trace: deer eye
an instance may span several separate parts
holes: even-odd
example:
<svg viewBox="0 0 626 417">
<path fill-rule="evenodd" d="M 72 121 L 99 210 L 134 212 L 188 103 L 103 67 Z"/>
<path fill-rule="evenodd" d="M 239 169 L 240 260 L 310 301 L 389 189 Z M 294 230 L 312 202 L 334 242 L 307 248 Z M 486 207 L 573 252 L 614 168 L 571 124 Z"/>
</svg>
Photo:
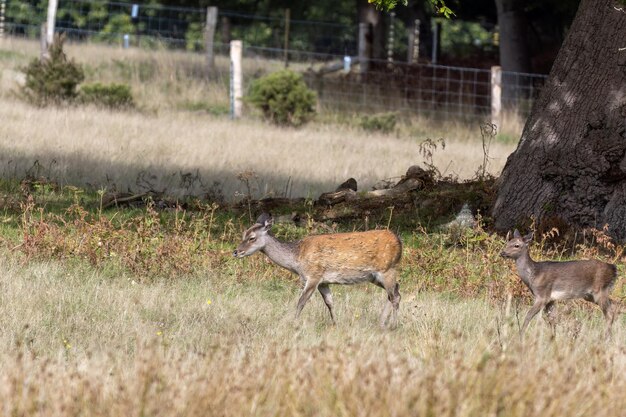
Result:
<svg viewBox="0 0 626 417">
<path fill-rule="evenodd" d="M 248 240 L 251 242 L 257 239 L 256 238 L 255 236 L 254 236 L 250 236 Z"/>
</svg>

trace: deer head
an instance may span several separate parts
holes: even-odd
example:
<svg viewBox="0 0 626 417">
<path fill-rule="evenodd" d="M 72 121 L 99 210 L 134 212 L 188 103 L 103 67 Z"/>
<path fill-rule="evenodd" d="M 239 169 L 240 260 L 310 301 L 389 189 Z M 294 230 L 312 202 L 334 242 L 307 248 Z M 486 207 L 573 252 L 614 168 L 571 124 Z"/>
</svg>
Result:
<svg viewBox="0 0 626 417">
<path fill-rule="evenodd" d="M 525 250 L 527 250 L 529 244 L 532 240 L 533 236 L 532 232 L 526 235 L 527 236 L 522 236 L 519 231 L 515 228 L 513 236 L 507 243 L 505 247 L 501 252 L 501 257 L 516 259 L 520 257 Z M 509 236 L 507 233 L 507 240 Z"/>
<path fill-rule="evenodd" d="M 273 221 L 272 217 L 267 213 L 262 213 L 257 219 L 254 225 L 244 231 L 241 242 L 233 253 L 233 256 L 240 258 L 251 255 L 256 252 L 263 249 L 266 244 L 268 233 L 272 227 Z"/>
</svg>

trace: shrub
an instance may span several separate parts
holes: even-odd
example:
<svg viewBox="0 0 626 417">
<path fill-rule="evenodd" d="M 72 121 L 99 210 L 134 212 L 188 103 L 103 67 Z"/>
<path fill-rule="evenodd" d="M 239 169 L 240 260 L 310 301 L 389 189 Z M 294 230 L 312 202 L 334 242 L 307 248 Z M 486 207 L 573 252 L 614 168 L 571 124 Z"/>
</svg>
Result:
<svg viewBox="0 0 626 417">
<path fill-rule="evenodd" d="M 77 85 L 84 80 L 84 72 L 80 65 L 68 58 L 63 51 L 63 46 L 64 38 L 61 36 L 55 36 L 54 42 L 49 47 L 49 57 L 43 60 L 35 59 L 24 69 L 26 76 L 25 84 L 22 90 L 25 97 L 34 104 L 42 106 L 47 104 L 65 102 L 73 100 L 77 95 Z"/>
<path fill-rule="evenodd" d="M 140 26 L 136 28 L 129 14 L 121 13 L 120 14 L 116 14 L 110 17 L 108 21 L 100 33 L 95 36 L 96 40 L 114 43 L 121 42 L 123 34 L 134 34 L 137 30 L 142 31 L 144 25 L 140 23 Z"/>
<path fill-rule="evenodd" d="M 83 85 L 80 90 L 80 102 L 87 104 L 93 104 L 98 106 L 110 108 L 114 109 L 134 107 L 134 102 L 130 87 L 125 84 L 112 84 L 106 85 L 98 83 Z"/>
<path fill-rule="evenodd" d="M 197 22 L 193 22 L 189 24 L 189 25 L 187 30 L 185 34 L 185 44 L 186 50 L 191 51 L 202 51 L 204 48 L 204 34 L 203 25 Z"/>
<path fill-rule="evenodd" d="M 258 79 L 252 83 L 247 101 L 262 111 L 263 115 L 272 122 L 281 125 L 299 126 L 310 120 L 315 115 L 316 93 L 307 87 L 301 75 L 289 70 L 282 70 Z"/>
<path fill-rule="evenodd" d="M 396 115 L 393 113 L 386 113 L 382 114 L 368 116 L 363 116 L 360 121 L 360 125 L 362 129 L 372 132 L 376 131 L 386 133 L 390 133 L 395 129 L 396 121 Z"/>
</svg>

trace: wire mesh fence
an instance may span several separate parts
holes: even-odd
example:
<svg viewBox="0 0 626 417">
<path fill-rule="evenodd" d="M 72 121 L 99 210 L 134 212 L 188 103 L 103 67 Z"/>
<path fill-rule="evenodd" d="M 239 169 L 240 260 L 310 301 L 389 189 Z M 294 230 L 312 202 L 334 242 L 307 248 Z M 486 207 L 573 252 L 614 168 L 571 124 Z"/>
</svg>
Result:
<svg viewBox="0 0 626 417">
<path fill-rule="evenodd" d="M 59 7 L 56 24 L 58 30 L 64 32 L 71 38 L 93 38 L 97 40 L 121 43 L 125 34 L 132 36 L 135 42 L 147 44 L 156 40 L 171 47 L 185 48 L 191 50 L 200 50 L 204 47 L 203 34 L 207 8 L 178 7 L 149 4 L 136 5 L 131 3 L 97 0 L 64 0 Z M 220 9 L 219 29 L 216 34 L 216 43 L 227 46 L 231 39 L 240 39 L 246 44 L 269 48 L 282 48 L 286 23 L 284 10 L 277 10 L 274 16 L 262 16 Z M 300 51 L 311 51 L 339 54 L 356 54 L 356 27 L 330 22 L 289 19 L 289 49 Z M 40 1 L 27 2 L 15 0 L 8 0 L 6 32 L 15 36 L 37 36 L 41 22 L 45 21 L 46 2 Z M 134 18 L 132 6 L 136 6 Z"/>
<path fill-rule="evenodd" d="M 273 62 L 268 68 L 278 68 L 283 61 L 304 74 L 308 85 L 316 91 L 322 108 L 329 111 L 372 112 L 401 111 L 431 117 L 472 119 L 489 115 L 492 107 L 491 74 L 490 69 L 482 69 L 451 66 L 370 60 L 366 72 L 359 67 L 357 56 L 357 27 L 333 22 L 290 20 L 287 50 L 285 43 L 285 20 L 282 10 L 271 16 L 261 16 L 219 9 L 219 18 L 214 40 L 214 50 L 217 55 L 228 56 L 230 39 L 243 39 L 244 59 Z M 128 35 L 130 46 L 176 48 L 198 53 L 205 51 L 204 35 L 207 8 L 167 7 L 156 4 L 142 4 L 134 9 L 133 4 L 100 0 L 64 0 L 57 14 L 56 30 L 77 41 L 87 40 L 123 45 L 124 35 Z M 502 109 L 514 109 L 522 117 L 526 116 L 546 79 L 546 75 L 502 72 Z M 7 0 L 5 32 L 13 36 L 37 36 L 46 13 L 46 3 Z M 243 74 L 247 82 L 264 71 L 252 71 Z M 345 58 L 354 65 L 343 65 Z"/>
<path fill-rule="evenodd" d="M 369 72 L 363 74 L 353 71 L 335 76 L 309 77 L 310 82 L 318 93 L 322 105 L 337 110 L 362 110 L 370 112 L 399 111 L 410 112 L 429 117 L 442 116 L 440 117 L 469 118 L 482 117 L 489 114 L 491 109 L 490 71 L 486 70 L 436 65 L 394 63 L 390 65 L 385 61 L 370 62 Z"/>
</svg>

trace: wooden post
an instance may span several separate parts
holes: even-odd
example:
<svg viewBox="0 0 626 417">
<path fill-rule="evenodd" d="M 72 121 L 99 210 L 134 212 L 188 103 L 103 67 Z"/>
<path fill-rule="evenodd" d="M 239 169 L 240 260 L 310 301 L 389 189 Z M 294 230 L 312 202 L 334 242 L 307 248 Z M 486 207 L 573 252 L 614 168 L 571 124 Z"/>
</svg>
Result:
<svg viewBox="0 0 626 417">
<path fill-rule="evenodd" d="M 285 22 L 284 45 L 284 60 L 285 68 L 289 67 L 288 66 L 289 54 L 288 49 L 289 51 L 289 43 L 290 21 L 290 9 L 288 8 L 286 9 L 285 10 Z"/>
<path fill-rule="evenodd" d="M 231 65 L 230 84 L 230 114 L 233 119 L 241 117 L 243 104 L 242 101 L 242 40 L 234 40 L 230 42 L 230 61 Z"/>
<path fill-rule="evenodd" d="M 501 112 L 502 106 L 501 102 L 502 84 L 502 72 L 500 66 L 492 66 L 491 69 L 491 123 L 499 128 L 501 127 Z"/>
<path fill-rule="evenodd" d="M 4 36 L 4 28 L 5 16 L 6 0 L 0 0 L 0 38 L 1 40 Z"/>
<path fill-rule="evenodd" d="M 218 7 L 211 6 L 207 8 L 207 12 L 205 32 L 205 46 L 207 57 L 207 63 L 208 73 L 211 74 L 214 70 L 215 63 L 214 52 L 214 40 L 218 14 Z"/>
<path fill-rule="evenodd" d="M 139 20 L 139 4 L 133 4 L 131 8 L 131 21 L 134 27 L 135 31 L 135 42 L 137 47 L 140 47 L 140 41 Z M 124 47 L 127 48 L 127 46 Z"/>
<path fill-rule="evenodd" d="M 231 22 L 229 18 L 230 17 L 224 16 L 221 19 L 221 41 L 222 45 L 229 45 L 231 40 Z"/>
<path fill-rule="evenodd" d="M 408 37 L 408 41 L 409 41 L 407 50 L 408 54 L 407 61 L 410 64 L 414 64 L 418 63 L 419 54 L 420 36 L 420 19 L 415 19 L 414 24 L 413 31 L 409 31 Z"/>
<path fill-rule="evenodd" d="M 47 23 L 44 22 L 41 26 L 40 37 L 40 61 L 44 61 L 48 59 L 49 57 L 47 39 Z"/>
<path fill-rule="evenodd" d="M 360 74 L 362 75 L 367 73 L 369 69 L 369 62 L 371 47 L 371 40 L 369 35 L 370 29 L 370 25 L 365 22 L 360 22 L 359 25 L 358 51 L 358 55 L 360 70 Z"/>
<path fill-rule="evenodd" d="M 395 12 L 391 12 L 390 15 L 389 33 L 388 37 L 387 50 L 387 59 L 388 63 L 387 64 L 388 68 L 393 67 L 393 60 L 394 38 L 394 30 L 395 16 Z"/>
<path fill-rule="evenodd" d="M 48 5 L 47 20 L 47 24 L 46 39 L 47 45 L 52 45 L 54 38 L 55 27 L 56 15 L 58 0 L 49 0 Z"/>
</svg>

